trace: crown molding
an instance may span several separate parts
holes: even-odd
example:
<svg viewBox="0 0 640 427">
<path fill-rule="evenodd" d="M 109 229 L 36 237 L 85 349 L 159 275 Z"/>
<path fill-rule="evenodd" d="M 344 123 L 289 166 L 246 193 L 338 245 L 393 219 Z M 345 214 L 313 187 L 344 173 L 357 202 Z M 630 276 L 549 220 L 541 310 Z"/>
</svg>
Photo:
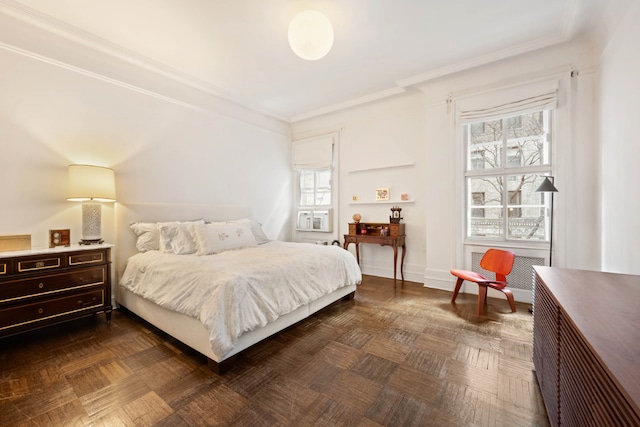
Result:
<svg viewBox="0 0 640 427">
<path fill-rule="evenodd" d="M 257 109 L 244 100 L 235 97 L 218 87 L 151 58 L 145 56 L 93 34 L 27 6 L 14 0 L 0 0 L 0 14 L 4 14 L 48 33 L 54 34 L 67 40 L 104 55 L 127 63 L 157 75 L 181 84 L 239 107 L 281 122 L 288 123 L 288 119 L 272 112 Z M 37 59 L 50 58 L 48 62 L 60 65 L 60 61 L 55 61 L 55 55 L 35 54 L 31 56 Z M 18 46 L 12 46 L 14 51 L 27 52 Z M 80 68 L 69 65 L 68 69 L 80 70 Z M 90 73 L 95 77 L 96 73 Z"/>
<path fill-rule="evenodd" d="M 561 43 L 567 40 L 564 34 L 557 36 L 542 38 L 529 42 L 495 52 L 428 71 L 424 73 L 404 79 L 396 81 L 394 87 L 340 103 L 334 104 L 329 106 L 291 117 L 290 121 L 293 123 L 307 119 L 353 107 L 399 94 L 405 92 L 409 88 L 438 78 L 484 65 Z"/>
<path fill-rule="evenodd" d="M 284 117 L 269 111 L 256 108 L 246 101 L 233 96 L 220 88 L 167 65 L 147 57 L 29 7 L 15 0 L 0 0 L 0 14 L 5 14 L 25 23 L 107 56 L 129 64 L 221 100 L 229 104 L 232 110 L 245 110 L 262 116 L 266 119 L 288 124 L 343 110 L 404 93 L 411 87 L 442 77 L 547 47 L 567 41 L 576 30 L 582 5 L 585 0 L 571 0 L 565 11 L 562 29 L 558 35 L 542 38 L 431 70 L 417 75 L 396 81 L 387 89 L 289 117 Z M 124 86 L 161 97 L 164 95 L 122 82 L 98 73 L 84 70 L 89 75 Z M 63 62 L 54 60 L 55 55 L 31 54 L 32 57 L 52 63 L 59 66 L 65 66 Z M 25 54 L 28 52 L 18 46 L 11 47 L 6 44 L 0 44 L 1 47 Z M 83 66 L 65 64 L 67 68 L 77 72 L 83 72 Z M 217 111 L 224 115 L 225 111 Z"/>
<path fill-rule="evenodd" d="M 290 121 L 292 123 L 319 116 L 338 111 L 361 105 L 374 101 L 389 97 L 406 92 L 407 89 L 403 87 L 394 87 L 380 91 L 356 98 L 340 103 L 335 104 L 291 117 Z"/>
<path fill-rule="evenodd" d="M 436 69 L 411 77 L 397 81 L 396 84 L 401 87 L 406 87 L 421 84 L 448 75 L 468 70 L 473 68 L 516 56 L 561 43 L 567 40 L 563 36 L 553 36 L 539 39 L 517 45 L 509 48 L 483 55 Z"/>
</svg>

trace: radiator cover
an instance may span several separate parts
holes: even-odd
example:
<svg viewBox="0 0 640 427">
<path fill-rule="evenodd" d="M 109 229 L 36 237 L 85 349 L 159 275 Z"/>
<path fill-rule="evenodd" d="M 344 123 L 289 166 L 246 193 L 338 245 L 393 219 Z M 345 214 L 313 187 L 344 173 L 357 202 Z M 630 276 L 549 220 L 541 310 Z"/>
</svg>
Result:
<svg viewBox="0 0 640 427">
<path fill-rule="evenodd" d="M 516 255 L 512 271 L 507 277 L 508 284 L 509 288 L 530 291 L 532 290 L 532 265 L 545 265 L 545 260 L 541 257 L 520 256 Z M 493 279 L 495 278 L 494 273 L 485 270 L 480 267 L 480 261 L 484 253 L 476 252 L 472 252 L 472 270 Z"/>
</svg>

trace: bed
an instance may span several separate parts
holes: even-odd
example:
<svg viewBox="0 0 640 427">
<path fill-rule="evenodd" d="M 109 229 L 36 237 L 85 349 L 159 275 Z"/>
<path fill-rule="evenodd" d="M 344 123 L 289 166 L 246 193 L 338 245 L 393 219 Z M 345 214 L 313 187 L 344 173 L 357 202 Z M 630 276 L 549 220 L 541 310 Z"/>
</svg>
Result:
<svg viewBox="0 0 640 427">
<path fill-rule="evenodd" d="M 352 254 L 336 246 L 268 241 L 255 221 L 251 221 L 252 209 L 240 206 L 150 204 L 116 204 L 116 225 L 115 270 L 117 303 L 207 357 L 211 369 L 220 374 L 232 368 L 238 353 L 341 299 L 352 299 L 357 285 L 361 280 L 361 272 Z M 160 223 L 165 247 L 149 250 L 141 240 L 140 224 L 147 226 Z M 184 233 L 184 224 L 188 224 L 189 236 L 195 236 L 194 241 L 182 244 L 179 238 L 180 230 Z M 227 238 L 214 241 L 219 235 Z"/>
</svg>

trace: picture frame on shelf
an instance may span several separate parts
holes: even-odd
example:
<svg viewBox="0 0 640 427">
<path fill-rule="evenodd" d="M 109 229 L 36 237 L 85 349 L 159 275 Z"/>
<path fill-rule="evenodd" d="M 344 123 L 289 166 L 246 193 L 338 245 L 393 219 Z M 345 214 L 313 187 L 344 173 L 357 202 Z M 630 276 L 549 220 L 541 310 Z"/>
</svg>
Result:
<svg viewBox="0 0 640 427">
<path fill-rule="evenodd" d="M 388 188 L 377 188 L 376 191 L 376 201 L 388 201 L 390 198 L 390 193 Z"/>
</svg>

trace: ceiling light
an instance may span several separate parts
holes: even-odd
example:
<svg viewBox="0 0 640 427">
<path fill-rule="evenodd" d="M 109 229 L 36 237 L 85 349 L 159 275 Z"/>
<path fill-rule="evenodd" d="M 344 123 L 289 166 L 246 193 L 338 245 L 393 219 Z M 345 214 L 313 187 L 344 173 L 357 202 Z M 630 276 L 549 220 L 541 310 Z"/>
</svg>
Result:
<svg viewBox="0 0 640 427">
<path fill-rule="evenodd" d="M 317 11 L 307 10 L 297 14 L 292 20 L 289 26 L 288 33 L 288 37 L 289 43 L 293 51 L 300 57 L 307 60 L 316 60 L 325 56 L 331 49 L 333 42 L 333 29 L 330 21 L 325 15 Z"/>
</svg>

